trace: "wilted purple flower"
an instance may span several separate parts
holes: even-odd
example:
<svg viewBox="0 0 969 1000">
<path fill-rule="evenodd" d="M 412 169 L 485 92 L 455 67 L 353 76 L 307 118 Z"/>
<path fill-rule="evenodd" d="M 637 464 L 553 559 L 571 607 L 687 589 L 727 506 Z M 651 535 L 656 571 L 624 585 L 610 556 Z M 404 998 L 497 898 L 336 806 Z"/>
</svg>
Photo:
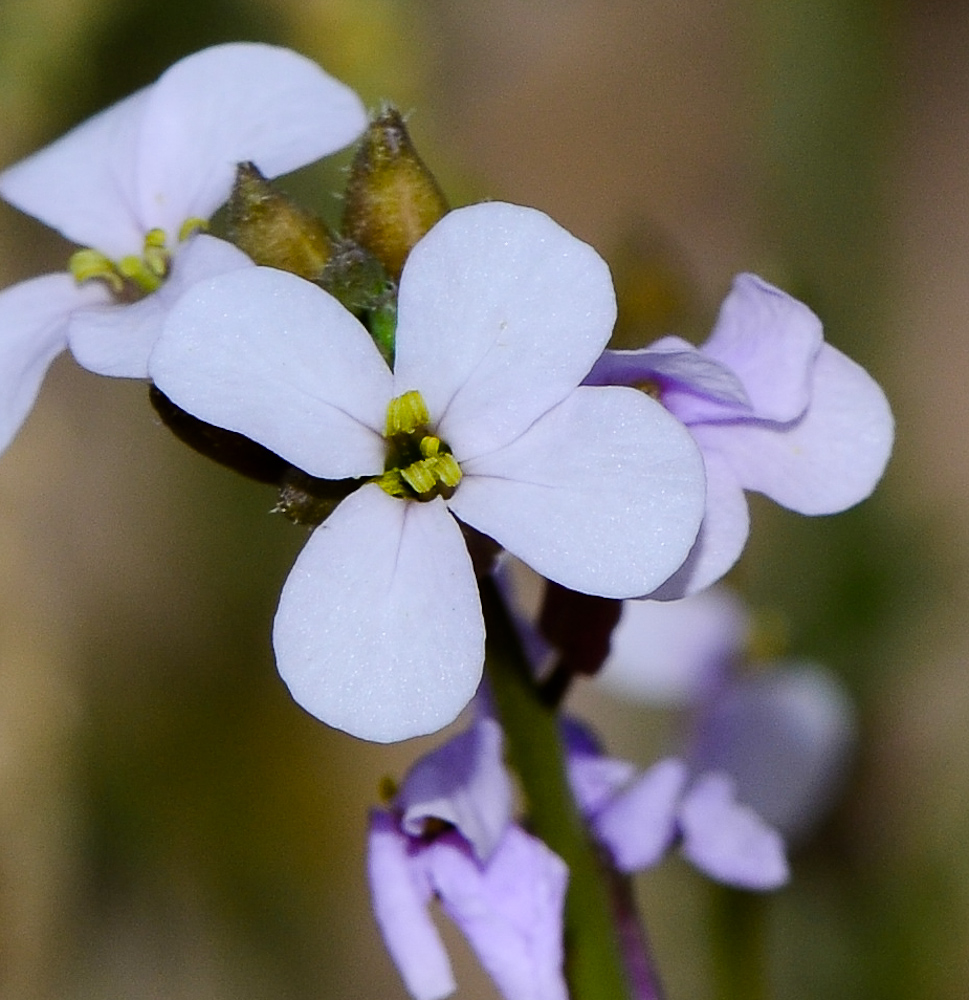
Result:
<svg viewBox="0 0 969 1000">
<path fill-rule="evenodd" d="M 628 388 L 579 386 L 609 337 L 616 308 L 609 271 L 597 253 L 535 210 L 494 202 L 451 211 L 413 248 L 400 278 L 394 370 L 388 368 L 363 325 L 331 296 L 297 276 L 268 268 L 250 268 L 197 284 L 173 308 L 149 365 L 153 380 L 173 402 L 206 422 L 245 434 L 315 477 L 366 481 L 313 533 L 283 588 L 273 640 L 280 672 L 298 702 L 322 721 L 367 739 L 389 742 L 437 730 L 454 719 L 478 687 L 483 661 L 484 628 L 475 576 L 458 520 L 489 537 L 546 576 L 578 591 L 619 598 L 654 589 L 676 569 L 692 545 L 703 510 L 703 464 L 688 432 L 656 402 Z"/>
<path fill-rule="evenodd" d="M 0 196 L 87 249 L 72 258 L 71 272 L 35 278 L 0 293 L 0 451 L 8 445 L 32 405 L 50 361 L 69 345 L 81 365 L 99 374 L 143 378 L 147 376 L 147 359 L 164 315 L 179 293 L 194 281 L 251 263 L 230 244 L 194 234 L 229 196 L 237 162 L 253 160 L 269 178 L 292 170 L 345 146 L 365 128 L 366 114 L 357 96 L 298 53 L 261 44 L 239 43 L 211 47 L 177 62 L 153 84 L 86 121 L 55 142 L 0 174 Z"/>
<path fill-rule="evenodd" d="M 714 770 L 730 775 L 738 798 L 790 840 L 803 839 L 829 809 L 839 791 L 856 735 L 850 698 L 834 675 L 819 665 L 801 661 L 758 663 L 740 672 L 750 629 L 748 614 L 739 599 L 726 589 L 716 587 L 677 602 L 626 601 L 613 637 L 612 648 L 597 681 L 616 694 L 649 703 L 686 707 L 692 716 L 689 744 L 684 752 L 694 774 Z"/>
<path fill-rule="evenodd" d="M 683 855 L 701 871 L 720 882 L 751 890 L 776 890 L 788 880 L 788 870 L 782 837 L 750 808 L 737 801 L 732 777 L 721 771 L 701 771 L 693 778 L 686 762 L 673 758 L 662 760 L 640 775 L 631 763 L 604 756 L 589 732 L 573 721 L 566 724 L 569 775 L 574 795 L 597 840 L 607 847 L 617 870 L 628 873 L 654 867 L 678 841 Z"/>
<path fill-rule="evenodd" d="M 507 1000 L 567 1000 L 563 972 L 562 929 L 567 867 L 552 851 L 511 822 L 511 786 L 501 758 L 501 731 L 495 720 L 483 716 L 469 729 L 418 762 L 406 777 L 390 811 L 373 811 L 369 835 L 368 868 L 375 913 L 386 944 L 411 994 L 418 1000 L 439 1000 L 456 989 L 448 957 L 427 909 L 434 897 L 465 937 Z"/>
<path fill-rule="evenodd" d="M 592 385 L 635 385 L 655 392 L 666 407 L 687 425 L 701 449 L 707 473 L 707 509 L 694 549 L 679 571 L 650 596 L 668 600 L 695 592 L 718 580 L 740 556 L 750 527 L 744 490 L 759 491 L 789 509 L 808 515 L 829 514 L 844 510 L 868 496 L 884 472 L 893 441 L 893 418 L 882 390 L 861 367 L 824 341 L 821 322 L 805 305 L 753 275 L 738 275 L 709 338 L 699 349 L 678 337 L 666 337 L 639 351 L 606 351 L 585 382 Z"/>
</svg>

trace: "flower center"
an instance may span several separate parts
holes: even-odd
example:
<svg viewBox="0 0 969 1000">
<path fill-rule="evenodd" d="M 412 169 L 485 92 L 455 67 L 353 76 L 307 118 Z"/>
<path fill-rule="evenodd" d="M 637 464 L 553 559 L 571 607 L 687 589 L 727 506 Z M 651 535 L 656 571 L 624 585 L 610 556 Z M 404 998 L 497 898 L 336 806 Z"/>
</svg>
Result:
<svg viewBox="0 0 969 1000">
<path fill-rule="evenodd" d="M 78 284 L 90 280 L 103 280 L 117 300 L 134 301 L 157 290 L 169 273 L 172 256 L 172 251 L 167 248 L 167 234 L 161 229 L 155 228 L 146 233 L 142 255 L 129 255 L 115 261 L 93 248 L 85 248 L 77 251 L 71 256 L 68 267 Z M 180 243 L 199 230 L 207 227 L 206 221 L 199 218 L 189 218 L 181 227 L 177 236 Z"/>
<path fill-rule="evenodd" d="M 384 473 L 374 481 L 389 495 L 403 499 L 427 501 L 439 496 L 449 499 L 462 477 L 461 469 L 446 443 L 428 431 L 429 415 L 424 401 L 419 391 L 413 390 L 391 400 L 388 409 L 385 436 L 388 447 Z"/>
</svg>

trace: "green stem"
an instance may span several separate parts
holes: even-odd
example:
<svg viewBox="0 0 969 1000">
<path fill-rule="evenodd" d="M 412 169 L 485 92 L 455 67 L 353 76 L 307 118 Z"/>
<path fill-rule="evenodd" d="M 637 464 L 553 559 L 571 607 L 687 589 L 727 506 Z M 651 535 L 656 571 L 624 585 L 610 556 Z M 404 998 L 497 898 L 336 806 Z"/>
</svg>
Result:
<svg viewBox="0 0 969 1000">
<path fill-rule="evenodd" d="M 765 933 L 766 927 L 765 896 L 724 886 L 711 886 L 711 914 L 714 972 L 716 983 L 716 996 L 724 1000 L 768 1000 L 770 995 L 767 970 Z"/>
<path fill-rule="evenodd" d="M 566 970 L 571 1000 L 630 1000 L 631 993 L 616 927 L 609 882 L 574 804 L 566 774 L 558 717 L 538 696 L 516 632 L 490 577 L 481 581 L 482 602 L 487 630 L 486 659 L 496 710 L 506 734 L 511 762 L 522 782 L 533 832 L 566 862 L 570 875 L 565 915 Z"/>
</svg>

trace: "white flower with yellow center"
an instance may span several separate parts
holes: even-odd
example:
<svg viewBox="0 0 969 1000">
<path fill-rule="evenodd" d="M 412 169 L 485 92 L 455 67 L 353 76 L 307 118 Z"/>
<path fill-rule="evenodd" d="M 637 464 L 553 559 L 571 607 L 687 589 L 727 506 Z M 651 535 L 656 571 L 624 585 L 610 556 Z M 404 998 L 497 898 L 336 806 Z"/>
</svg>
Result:
<svg viewBox="0 0 969 1000">
<path fill-rule="evenodd" d="M 650 397 L 631 388 L 579 386 L 608 341 L 616 313 L 609 269 L 596 253 L 537 210 L 487 202 L 449 213 L 414 247 L 400 278 L 395 366 L 390 370 L 363 326 L 331 296 L 298 277 L 268 268 L 249 268 L 198 283 L 172 309 L 149 364 L 152 379 L 177 405 L 205 421 L 249 436 L 315 477 L 366 479 L 310 537 L 284 587 L 275 621 L 274 642 L 279 670 L 298 702 L 320 720 L 366 739 L 389 742 L 434 731 L 452 721 L 477 689 L 483 662 L 484 630 L 475 576 L 458 520 L 491 538 L 550 579 L 579 591 L 617 598 L 647 594 L 674 572 L 693 545 L 704 507 L 703 463 L 687 430 Z"/>
<path fill-rule="evenodd" d="M 293 51 L 261 44 L 233 43 L 206 49 L 174 64 L 154 83 L 83 123 L 57 141 L 0 174 L 0 196 L 85 248 L 73 254 L 68 271 L 27 281 L 0 292 L 0 451 L 10 442 L 31 407 L 50 361 L 68 346 L 81 365 L 99 374 L 140 378 L 147 376 L 147 359 L 168 308 L 193 281 L 251 263 L 233 246 L 198 232 L 230 193 L 237 163 L 253 160 L 267 177 L 275 177 L 327 155 L 352 141 L 366 127 L 366 114 L 356 94 Z"/>
</svg>

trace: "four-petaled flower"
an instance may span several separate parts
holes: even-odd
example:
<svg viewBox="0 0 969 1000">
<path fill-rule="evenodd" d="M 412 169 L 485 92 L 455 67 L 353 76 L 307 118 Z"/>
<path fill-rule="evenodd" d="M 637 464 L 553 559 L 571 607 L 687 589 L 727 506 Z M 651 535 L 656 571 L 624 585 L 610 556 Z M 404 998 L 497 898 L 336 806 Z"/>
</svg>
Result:
<svg viewBox="0 0 969 1000">
<path fill-rule="evenodd" d="M 537 210 L 489 202 L 450 212 L 414 247 L 400 278 L 395 368 L 389 369 L 363 326 L 331 296 L 301 278 L 269 268 L 248 268 L 196 284 L 171 311 L 149 367 L 157 386 L 180 407 L 212 424 L 245 434 L 315 477 L 366 479 L 311 536 L 284 587 L 273 631 L 278 668 L 299 703 L 319 719 L 367 739 L 387 742 L 434 731 L 451 721 L 475 693 L 482 669 L 484 630 L 474 571 L 457 518 L 519 556 L 540 573 L 575 590 L 620 598 L 655 590 L 680 564 L 694 542 L 704 503 L 703 463 L 687 431 L 656 402 L 631 388 L 579 386 L 609 338 L 616 307 L 608 268 L 595 252 Z"/>
<path fill-rule="evenodd" d="M 456 989 L 448 956 L 426 908 L 435 896 L 467 939 L 506 1000 L 567 1000 L 563 971 L 563 910 L 568 873 L 564 862 L 546 846 L 511 821 L 511 784 L 502 760 L 502 734 L 496 721 L 483 715 L 470 728 L 416 763 L 405 779 L 390 811 L 373 810 L 368 837 L 368 871 L 376 918 L 388 949 L 415 1000 L 440 1000 Z"/>
<path fill-rule="evenodd" d="M 674 758 L 664 759 L 639 775 L 630 762 L 604 756 L 592 735 L 577 722 L 564 721 L 570 783 L 574 794 L 595 838 L 608 849 L 617 870 L 628 873 L 648 869 L 661 861 L 677 841 L 685 858 L 714 880 L 746 889 L 764 891 L 784 886 L 789 876 L 783 840 L 752 808 L 738 801 L 733 777 L 721 770 L 702 771 L 693 778 L 687 762 Z"/>
<path fill-rule="evenodd" d="M 295 169 L 347 145 L 365 128 L 366 114 L 357 96 L 302 55 L 264 44 L 236 43 L 205 49 L 174 64 L 154 83 L 83 123 L 57 141 L 0 174 L 0 196 L 86 248 L 74 255 L 69 272 L 38 277 L 0 292 L 0 449 L 7 447 L 29 411 L 51 360 L 68 346 L 81 365 L 99 374 L 139 378 L 147 376 L 147 359 L 167 309 L 191 282 L 250 263 L 235 247 L 196 232 L 229 195 L 238 161 L 253 160 L 269 178 Z"/>
<path fill-rule="evenodd" d="M 707 478 L 707 510 L 695 547 L 681 569 L 651 596 L 672 600 L 708 587 L 730 569 L 743 550 L 750 524 L 744 490 L 758 491 L 791 510 L 810 515 L 837 513 L 869 496 L 884 471 L 893 442 L 893 419 L 883 392 L 865 370 L 823 340 L 822 322 L 806 306 L 754 275 L 738 275 L 709 338 L 699 349 L 678 337 L 665 337 L 638 351 L 606 351 L 586 380 L 589 385 L 634 385 L 655 393 L 665 406 L 689 427 L 703 454 Z"/>
</svg>

